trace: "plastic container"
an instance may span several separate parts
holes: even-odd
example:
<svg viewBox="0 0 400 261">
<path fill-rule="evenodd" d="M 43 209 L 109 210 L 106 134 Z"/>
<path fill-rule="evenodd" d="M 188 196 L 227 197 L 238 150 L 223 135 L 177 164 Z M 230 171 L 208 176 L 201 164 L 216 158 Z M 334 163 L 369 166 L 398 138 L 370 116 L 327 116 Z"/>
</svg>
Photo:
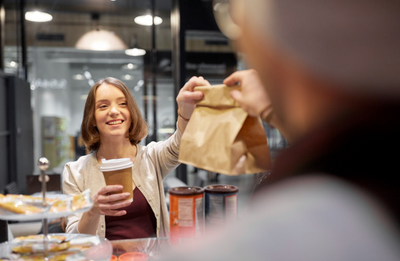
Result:
<svg viewBox="0 0 400 261">
<path fill-rule="evenodd" d="M 169 190 L 170 204 L 170 241 L 173 246 L 183 241 L 201 237 L 204 233 L 204 213 L 203 200 L 204 190 L 199 187 L 177 187 Z"/>
</svg>

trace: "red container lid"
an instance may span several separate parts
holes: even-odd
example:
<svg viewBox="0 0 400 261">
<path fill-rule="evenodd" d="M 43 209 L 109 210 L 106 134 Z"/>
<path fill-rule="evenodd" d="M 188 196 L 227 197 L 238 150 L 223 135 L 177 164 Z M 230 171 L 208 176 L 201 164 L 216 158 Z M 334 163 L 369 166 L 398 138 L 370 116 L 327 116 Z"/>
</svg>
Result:
<svg viewBox="0 0 400 261">
<path fill-rule="evenodd" d="M 128 252 L 119 256 L 118 260 L 121 261 L 147 261 L 149 257 L 148 256 L 147 254 L 139 252 Z"/>
<path fill-rule="evenodd" d="M 186 186 L 184 187 L 177 187 L 169 189 L 169 191 L 168 192 L 173 195 L 183 196 L 198 195 L 203 194 L 204 192 L 204 191 L 201 187 L 197 187 L 193 186 L 192 187 Z"/>
<path fill-rule="evenodd" d="M 110 260 L 111 261 L 117 261 L 118 260 L 117 256 L 113 255 L 112 256 Z"/>
<path fill-rule="evenodd" d="M 205 187 L 204 189 L 206 193 L 212 193 L 225 194 L 238 192 L 239 188 L 235 186 L 231 185 L 227 185 L 218 184 L 214 185 L 210 185 Z"/>
</svg>

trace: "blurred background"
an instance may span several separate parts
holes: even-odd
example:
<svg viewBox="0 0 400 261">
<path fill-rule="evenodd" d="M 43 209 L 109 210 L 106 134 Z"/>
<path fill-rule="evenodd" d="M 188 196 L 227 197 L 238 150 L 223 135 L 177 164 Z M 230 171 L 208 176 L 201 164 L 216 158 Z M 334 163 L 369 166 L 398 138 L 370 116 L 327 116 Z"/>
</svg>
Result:
<svg viewBox="0 0 400 261">
<path fill-rule="evenodd" d="M 193 76 L 202 76 L 214 84 L 221 84 L 223 79 L 235 71 L 247 68 L 242 55 L 236 52 L 233 43 L 221 34 L 214 20 L 211 0 L 67 0 L 0 0 L 0 64 L 0 192 L 35 193 L 39 188 L 36 179 L 31 177 L 40 174 L 35 162 L 43 156 L 49 159 L 51 164 L 48 173 L 53 175 L 55 182 L 50 189 L 60 190 L 60 175 L 66 162 L 74 160 L 87 153 L 79 137 L 84 105 L 90 87 L 99 79 L 111 76 L 120 79 L 129 87 L 149 125 L 149 135 L 141 144 L 167 139 L 175 130 L 177 106 L 174 98 L 186 81 Z M 254 185 L 265 173 L 232 177 L 212 173 L 190 166 L 182 165 L 170 175 L 186 184 L 201 186 L 216 183 L 230 184 L 239 186 L 239 210 L 248 198 Z M 273 158 L 287 143 L 276 129 L 265 125 L 269 144 Z"/>
</svg>

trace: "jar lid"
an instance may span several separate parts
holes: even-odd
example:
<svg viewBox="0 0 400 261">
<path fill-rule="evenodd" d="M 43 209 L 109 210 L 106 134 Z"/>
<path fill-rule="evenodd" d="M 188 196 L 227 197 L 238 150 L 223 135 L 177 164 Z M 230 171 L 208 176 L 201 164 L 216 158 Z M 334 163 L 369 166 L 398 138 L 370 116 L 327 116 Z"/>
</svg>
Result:
<svg viewBox="0 0 400 261">
<path fill-rule="evenodd" d="M 172 188 L 168 190 L 169 193 L 175 195 L 196 195 L 203 194 L 204 190 L 200 187 L 190 186 L 192 187 L 186 186 L 184 187 L 178 187 Z"/>
<path fill-rule="evenodd" d="M 99 169 L 103 172 L 114 171 L 123 169 L 128 168 L 133 166 L 133 164 L 130 158 L 121 158 L 117 159 L 109 159 L 111 160 L 102 159 L 102 165 Z"/>
<path fill-rule="evenodd" d="M 215 184 L 217 185 L 211 185 L 207 186 L 204 188 L 205 192 L 210 193 L 220 193 L 218 194 L 233 193 L 238 192 L 239 188 L 235 186 L 231 185 Z"/>
</svg>

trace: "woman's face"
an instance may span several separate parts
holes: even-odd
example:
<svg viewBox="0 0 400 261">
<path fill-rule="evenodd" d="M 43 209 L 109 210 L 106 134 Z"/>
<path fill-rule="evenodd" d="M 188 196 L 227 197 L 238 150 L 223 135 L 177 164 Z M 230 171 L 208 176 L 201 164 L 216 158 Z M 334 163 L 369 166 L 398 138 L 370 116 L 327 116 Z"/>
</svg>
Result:
<svg viewBox="0 0 400 261">
<path fill-rule="evenodd" d="M 126 138 L 131 124 L 131 120 L 130 113 L 127 106 L 127 102 L 125 97 L 122 91 L 116 87 L 107 83 L 103 83 L 97 88 L 95 96 L 95 117 L 96 125 L 100 134 L 101 139 L 121 136 Z"/>
</svg>

